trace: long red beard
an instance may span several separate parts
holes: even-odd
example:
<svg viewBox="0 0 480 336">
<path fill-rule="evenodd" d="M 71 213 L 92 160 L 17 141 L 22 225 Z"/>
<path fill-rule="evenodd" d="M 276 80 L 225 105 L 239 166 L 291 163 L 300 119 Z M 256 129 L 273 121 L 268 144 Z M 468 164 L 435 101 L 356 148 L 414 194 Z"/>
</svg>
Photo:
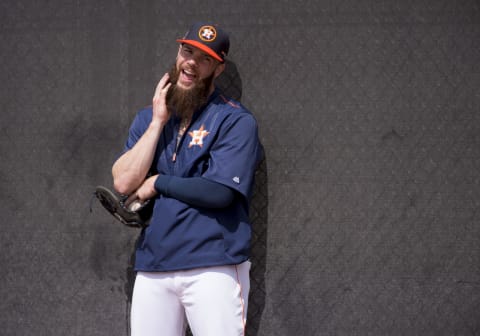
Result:
<svg viewBox="0 0 480 336">
<path fill-rule="evenodd" d="M 176 116 L 180 118 L 189 118 L 199 108 L 206 104 L 208 97 L 210 87 L 213 81 L 213 74 L 206 78 L 197 82 L 192 88 L 186 89 L 181 88 L 176 85 L 180 73 L 174 64 L 169 73 L 171 85 L 167 95 L 167 105 L 171 107 Z"/>
</svg>

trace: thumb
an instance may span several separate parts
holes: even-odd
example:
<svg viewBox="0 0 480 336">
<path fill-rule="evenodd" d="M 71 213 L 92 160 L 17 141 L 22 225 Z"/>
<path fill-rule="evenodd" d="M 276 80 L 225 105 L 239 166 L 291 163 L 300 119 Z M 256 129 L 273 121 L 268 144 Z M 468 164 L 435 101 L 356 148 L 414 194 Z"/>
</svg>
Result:
<svg viewBox="0 0 480 336">
<path fill-rule="evenodd" d="M 128 197 L 124 203 L 125 207 L 127 207 L 128 208 L 130 204 L 136 200 L 138 200 L 139 199 L 137 193 L 135 192 L 133 193 Z"/>
</svg>

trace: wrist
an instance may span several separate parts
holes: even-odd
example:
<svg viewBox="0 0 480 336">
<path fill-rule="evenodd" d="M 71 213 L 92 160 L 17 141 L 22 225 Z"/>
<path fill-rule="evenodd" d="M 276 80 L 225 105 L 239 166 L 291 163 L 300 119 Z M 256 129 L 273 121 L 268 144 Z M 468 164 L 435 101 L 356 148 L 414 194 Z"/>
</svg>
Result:
<svg viewBox="0 0 480 336">
<path fill-rule="evenodd" d="M 158 131 L 162 130 L 166 123 L 167 122 L 159 119 L 157 119 L 153 118 L 149 125 L 149 129 L 151 129 L 154 131 Z"/>
</svg>

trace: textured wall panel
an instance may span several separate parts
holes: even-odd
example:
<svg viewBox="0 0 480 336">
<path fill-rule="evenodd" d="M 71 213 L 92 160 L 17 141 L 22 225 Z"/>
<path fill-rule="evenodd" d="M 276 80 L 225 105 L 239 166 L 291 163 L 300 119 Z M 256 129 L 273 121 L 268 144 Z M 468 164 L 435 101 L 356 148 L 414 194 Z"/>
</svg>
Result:
<svg viewBox="0 0 480 336">
<path fill-rule="evenodd" d="M 110 168 L 123 145 L 130 122 L 138 109 L 149 104 L 157 81 L 173 62 L 177 48 L 175 41 L 193 21 L 206 19 L 218 22 L 233 34 L 228 69 L 220 85 L 250 108 L 259 121 L 261 136 L 267 155 L 258 172 L 251 217 L 254 221 L 252 288 L 250 299 L 248 335 L 480 335 L 480 164 L 480 7 L 477 1 L 276 1 L 243 1 L 236 4 L 218 1 L 54 1 L 40 3 L 33 1 L 3 1 L 0 5 L 0 95 L 2 110 L 0 117 L 0 209 L 5 216 L 0 243 L 1 286 L 0 293 L 0 335 L 128 335 L 128 315 L 133 281 L 132 254 L 138 231 L 122 227 L 94 201 L 90 212 L 90 198 L 96 184 L 111 185 Z"/>
</svg>

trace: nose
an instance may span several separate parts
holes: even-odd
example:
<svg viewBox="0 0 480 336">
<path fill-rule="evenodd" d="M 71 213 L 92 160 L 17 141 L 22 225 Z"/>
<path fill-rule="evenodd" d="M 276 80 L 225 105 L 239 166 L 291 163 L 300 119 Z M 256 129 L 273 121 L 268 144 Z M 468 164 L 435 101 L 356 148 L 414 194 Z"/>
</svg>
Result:
<svg viewBox="0 0 480 336">
<path fill-rule="evenodd" d="M 199 56 L 197 55 L 192 55 L 192 56 L 188 58 L 187 63 L 188 64 L 193 67 L 194 67 L 198 66 L 199 62 Z"/>
</svg>

